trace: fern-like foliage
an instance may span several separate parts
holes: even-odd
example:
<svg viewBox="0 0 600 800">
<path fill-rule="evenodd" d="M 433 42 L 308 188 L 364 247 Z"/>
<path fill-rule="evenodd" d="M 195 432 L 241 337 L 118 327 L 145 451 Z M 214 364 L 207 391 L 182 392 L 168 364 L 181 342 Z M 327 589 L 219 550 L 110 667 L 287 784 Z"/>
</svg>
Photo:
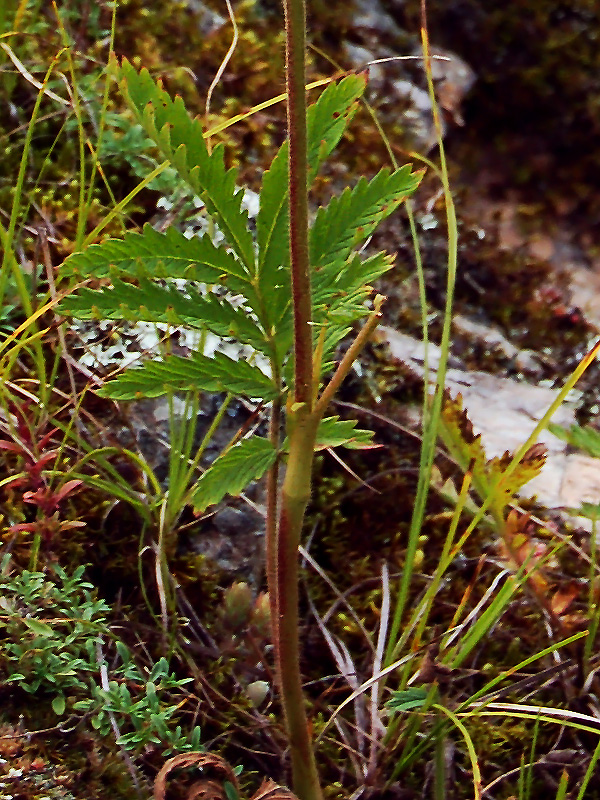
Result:
<svg viewBox="0 0 600 800">
<path fill-rule="evenodd" d="M 408 165 L 392 173 L 385 169 L 369 182 L 362 178 L 354 189 L 346 189 L 339 198 L 335 198 L 325 207 L 320 208 L 310 232 L 310 259 L 312 267 L 312 287 L 313 315 L 315 323 L 328 325 L 327 339 L 329 352 L 346 333 L 350 324 L 367 314 L 366 299 L 370 291 L 369 284 L 391 267 L 393 259 L 382 253 L 364 261 L 353 251 L 356 246 L 370 236 L 380 222 L 392 213 L 408 195 L 414 192 L 422 178 L 422 172 L 412 172 Z M 293 323 L 291 306 L 288 304 L 278 324 L 279 335 L 289 347 L 291 340 Z M 324 369 L 330 365 L 324 360 Z M 345 323 L 340 326 L 341 318 Z"/>
<path fill-rule="evenodd" d="M 212 359 L 196 352 L 189 358 L 173 355 L 166 356 L 164 360 L 147 361 L 141 367 L 129 369 L 101 389 L 98 393 L 119 400 L 129 400 L 160 396 L 170 392 L 185 391 L 228 392 L 235 395 L 266 400 L 272 400 L 278 395 L 278 390 L 269 377 L 258 368 L 245 361 L 235 361 L 224 354 L 218 352 Z"/>
<path fill-rule="evenodd" d="M 199 120 L 190 118 L 180 96 L 173 100 L 151 77 L 147 69 L 143 69 L 139 72 L 124 58 L 121 68 L 121 89 L 137 119 L 147 134 L 190 187 L 205 203 L 208 210 L 214 217 L 248 274 L 252 274 L 254 265 L 254 248 L 251 233 L 247 224 L 247 213 L 241 209 L 243 191 L 236 187 L 237 172 L 234 168 L 226 169 L 224 162 L 224 148 L 222 144 L 217 145 L 209 155 L 204 139 L 204 131 Z"/>
<path fill-rule="evenodd" d="M 116 274 L 139 278 L 144 277 L 162 279 L 184 279 L 225 285 L 233 291 L 245 293 L 251 284 L 250 279 L 234 256 L 224 248 L 215 246 L 207 235 L 190 239 L 173 227 L 162 233 L 155 230 L 149 225 L 145 225 L 142 232 L 127 232 L 123 239 L 109 239 L 100 244 L 91 245 L 86 251 L 73 254 L 62 264 L 61 271 L 62 276 L 78 279 L 93 277 L 104 278 Z"/>
<path fill-rule="evenodd" d="M 258 278 L 261 295 L 266 300 L 265 323 L 268 327 L 279 327 L 283 316 L 290 306 L 288 229 L 289 223 L 289 213 L 287 179 L 287 163 L 288 149 L 286 141 L 264 175 L 260 199 L 260 209 L 257 220 L 258 266 Z M 323 161 L 334 149 L 357 109 L 359 99 L 365 89 L 365 76 L 350 75 L 338 82 L 330 84 L 315 104 L 309 108 L 307 118 L 308 158 L 309 172 L 312 180 Z"/>
<path fill-rule="evenodd" d="M 349 449 L 371 449 L 380 447 L 380 445 L 373 444 L 373 435 L 372 431 L 356 428 L 356 420 L 340 420 L 338 416 L 324 418 L 320 423 L 317 435 L 316 448 L 320 450 L 334 447 L 343 446 Z"/>
<path fill-rule="evenodd" d="M 207 331 L 246 346 L 271 364 L 268 375 L 252 359 L 236 361 L 218 353 L 211 359 L 199 352 L 186 359 L 173 355 L 156 358 L 107 382 L 101 392 L 108 397 L 127 400 L 189 390 L 230 393 L 264 401 L 284 396 L 290 382 L 293 329 L 288 243 L 289 211 L 287 180 L 287 142 L 280 149 L 263 178 L 255 233 L 241 207 L 243 192 L 236 184 L 237 171 L 225 167 L 223 145 L 207 150 L 200 121 L 189 116 L 180 97 L 172 99 L 144 68 L 139 72 L 125 59 L 118 72 L 121 89 L 132 111 L 150 139 L 193 192 L 202 198 L 207 212 L 224 237 L 224 244 L 217 244 L 207 235 L 189 239 L 173 226 L 163 233 L 147 225 L 138 233 L 127 233 L 123 239 L 110 239 L 67 258 L 61 273 L 70 280 L 103 282 L 97 287 L 84 286 L 61 303 L 60 312 L 80 318 L 141 320 Z M 322 371 L 330 369 L 334 350 L 356 320 L 367 314 L 371 283 L 391 267 L 394 258 L 383 253 L 364 258 L 354 250 L 417 187 L 422 175 L 406 166 L 394 172 L 384 169 L 370 181 L 361 180 L 317 212 L 310 237 L 313 321 Z M 365 85 L 365 75 L 351 75 L 330 84 L 308 111 L 308 163 L 311 179 L 339 141 L 356 110 Z M 259 477 L 273 462 L 275 451 L 266 440 L 251 436 L 230 449 L 211 466 L 194 487 L 194 504 L 201 510 L 228 493 L 238 493 L 248 481 Z M 322 422 L 318 446 L 370 447 L 370 437 L 351 423 L 331 418 Z"/>
<path fill-rule="evenodd" d="M 353 189 L 346 189 L 339 198 L 333 198 L 327 207 L 320 208 L 310 234 L 310 253 L 311 263 L 323 271 L 345 262 L 354 247 L 370 236 L 379 223 L 395 210 L 406 197 L 414 192 L 420 180 L 421 173 L 412 173 L 409 164 L 390 174 L 389 169 L 382 169 L 370 182 L 362 177 Z"/>
<path fill-rule="evenodd" d="M 237 495 L 252 481 L 261 478 L 272 465 L 277 457 L 277 453 L 269 440 L 257 436 L 253 436 L 235 445 L 218 457 L 212 466 L 202 475 L 193 488 L 192 501 L 196 510 L 202 512 L 211 505 L 217 503 L 228 494 Z"/>
<path fill-rule="evenodd" d="M 260 351 L 265 349 L 265 337 L 263 332 L 252 318 L 250 310 L 242 304 L 234 306 L 223 297 L 213 292 L 203 291 L 193 285 L 186 286 L 185 295 L 179 287 L 172 285 L 162 286 L 145 278 L 141 279 L 137 286 L 115 278 L 112 287 L 104 287 L 99 290 L 84 288 L 65 302 L 64 307 L 72 315 L 84 319 L 111 319 L 156 322 L 202 330 L 207 329 L 221 337 L 231 337 Z"/>
</svg>

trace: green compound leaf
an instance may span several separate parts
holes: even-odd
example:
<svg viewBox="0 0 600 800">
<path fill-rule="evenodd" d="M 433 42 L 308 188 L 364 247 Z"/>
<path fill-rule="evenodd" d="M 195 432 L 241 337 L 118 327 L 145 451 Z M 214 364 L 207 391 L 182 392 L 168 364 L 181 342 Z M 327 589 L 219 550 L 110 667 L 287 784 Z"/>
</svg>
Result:
<svg viewBox="0 0 600 800">
<path fill-rule="evenodd" d="M 346 262 L 339 263 L 335 262 L 326 267 L 313 270 L 312 284 L 313 304 L 313 312 L 316 321 L 334 315 L 336 311 L 345 309 L 349 315 L 348 318 L 353 320 L 367 314 L 368 310 L 363 305 L 364 301 L 372 292 L 371 284 L 391 268 L 394 262 L 394 256 L 383 251 L 363 260 L 358 253 L 353 253 Z"/>
<path fill-rule="evenodd" d="M 237 170 L 224 167 L 224 145 L 218 144 L 209 155 L 204 139 L 204 134 L 200 121 L 189 116 L 182 99 L 178 96 L 173 100 L 151 77 L 147 69 L 143 69 L 139 72 L 124 58 L 120 70 L 120 83 L 123 94 L 135 115 L 147 134 L 171 163 L 181 177 L 204 202 L 209 213 L 213 215 L 220 229 L 250 275 L 254 268 L 254 251 L 251 233 L 247 224 L 247 213 L 241 209 L 243 191 L 236 188 Z"/>
<path fill-rule="evenodd" d="M 408 195 L 415 191 L 421 180 L 424 171 L 411 172 L 411 165 L 406 165 L 392 173 L 385 167 L 370 182 L 362 177 L 353 189 L 348 188 L 338 197 L 333 198 L 327 206 L 320 208 L 310 233 L 310 259 L 314 268 L 327 268 L 335 263 L 344 262 L 356 245 L 370 236 L 380 222 L 392 213 Z"/>
<path fill-rule="evenodd" d="M 267 327 L 277 327 L 290 303 L 289 272 L 289 249 L 288 238 L 289 212 L 287 178 L 287 166 L 288 146 L 286 141 L 282 146 L 264 175 L 260 199 L 260 208 L 257 220 L 257 239 L 259 248 L 258 269 L 259 286 L 265 309 Z M 357 108 L 357 101 L 364 91 L 366 82 L 364 76 L 351 75 L 327 87 L 316 102 L 308 108 L 307 117 L 308 160 L 311 183 L 320 164 L 335 148 Z"/>
<path fill-rule="evenodd" d="M 340 420 L 339 415 L 322 419 L 319 425 L 314 451 L 343 446 L 349 449 L 379 449 L 381 445 L 373 443 L 373 432 L 369 430 L 356 428 L 357 421 L 353 420 Z M 284 453 L 289 450 L 289 438 L 286 437 L 281 447 Z"/>
<path fill-rule="evenodd" d="M 315 326 L 315 336 L 320 326 L 326 327 L 321 374 L 331 369 L 331 357 L 340 341 L 348 334 L 353 323 L 367 315 L 370 309 L 366 302 L 372 291 L 372 283 L 393 266 L 394 256 L 381 252 L 363 261 L 358 253 L 352 254 L 346 263 L 339 266 L 335 265 L 327 269 L 313 271 L 313 319 Z M 289 328 L 290 346 L 291 342 L 292 325 L 290 320 Z"/>
<path fill-rule="evenodd" d="M 160 396 L 169 392 L 195 390 L 211 392 L 229 392 L 235 395 L 270 400 L 277 396 L 277 390 L 270 378 L 257 367 L 243 360 L 235 360 L 221 353 L 217 353 L 212 359 L 196 352 L 189 358 L 171 355 L 160 361 L 150 361 L 137 368 L 132 368 L 107 383 L 98 391 L 99 395 L 118 400 L 130 400 Z"/>
<path fill-rule="evenodd" d="M 316 325 L 327 324 L 329 336 L 335 336 L 336 327 L 343 337 L 349 325 L 368 314 L 369 309 L 365 302 L 372 292 L 371 284 L 393 266 L 394 256 L 381 252 L 363 261 L 358 254 L 353 254 L 345 264 L 322 270 L 315 270 L 313 282 L 313 319 Z M 341 337 L 335 337 L 336 342 Z"/>
<path fill-rule="evenodd" d="M 186 287 L 185 294 L 176 286 L 171 285 L 163 286 L 143 278 L 138 286 L 114 279 L 112 287 L 104 287 L 100 290 L 80 289 L 77 294 L 68 297 L 61 303 L 60 312 L 81 319 L 110 319 L 153 322 L 198 329 L 207 329 L 222 337 L 235 337 L 239 342 L 250 345 L 260 351 L 264 351 L 266 347 L 264 334 L 251 317 L 247 308 L 240 304 L 238 295 L 235 307 L 226 298 L 210 292 L 204 292 L 192 286 Z"/>
<path fill-rule="evenodd" d="M 353 253 L 347 261 L 340 264 L 335 263 L 327 268 L 318 268 L 313 271 L 312 289 L 313 293 L 313 312 L 318 319 L 320 307 L 327 310 L 327 317 L 335 314 L 337 309 L 345 309 L 352 315 L 348 318 L 355 319 L 368 313 L 363 304 L 372 291 L 372 283 L 392 268 L 395 257 L 383 251 L 363 260 L 358 253 Z M 358 310 L 358 316 L 354 315 Z"/>
<path fill-rule="evenodd" d="M 312 183 L 319 166 L 333 151 L 356 112 L 358 107 L 358 102 L 366 87 L 366 73 L 358 75 L 354 74 L 349 75 L 334 83 L 330 83 L 322 93 L 317 101 L 309 107 L 307 114 L 307 129 L 308 151 L 309 179 Z"/>
<path fill-rule="evenodd" d="M 188 238 L 174 227 L 170 227 L 165 233 L 158 232 L 147 223 L 141 232 L 127 232 L 123 239 L 109 239 L 99 244 L 92 245 L 84 252 L 74 254 L 68 257 L 61 268 L 61 275 L 78 279 L 90 277 L 105 278 L 115 273 L 140 278 L 184 279 L 214 284 L 221 284 L 233 291 L 245 293 L 249 288 L 249 280 L 240 264 L 233 255 L 223 248 L 215 246 L 208 236 Z"/>
<path fill-rule="evenodd" d="M 264 474 L 273 464 L 277 455 L 276 451 L 270 441 L 261 437 L 254 436 L 240 442 L 232 447 L 216 459 L 209 469 L 203 474 L 194 487 L 192 495 L 192 502 L 196 511 L 202 512 L 211 505 L 220 502 L 227 494 L 237 496 L 251 481 L 261 478 Z"/>
<path fill-rule="evenodd" d="M 276 327 L 290 302 L 289 247 L 288 235 L 289 225 L 289 211 L 287 181 L 287 156 L 288 150 L 287 142 L 280 148 L 269 169 L 264 173 L 262 188 L 260 195 L 260 206 L 257 218 L 257 240 L 259 249 L 258 264 L 259 291 L 264 305 L 265 320 L 269 327 Z"/>
<path fill-rule="evenodd" d="M 370 284 L 392 267 L 394 262 L 394 256 L 381 252 L 363 261 L 358 253 L 352 254 L 346 263 L 329 265 L 327 269 L 312 271 L 312 291 L 314 334 L 313 339 L 315 343 L 322 327 L 326 327 L 321 374 L 331 369 L 330 359 L 338 344 L 350 331 L 352 324 L 368 314 L 370 310 L 365 302 L 372 292 Z M 293 321 L 291 313 L 286 314 L 277 328 L 277 344 L 286 352 L 292 347 L 293 331 Z"/>
</svg>

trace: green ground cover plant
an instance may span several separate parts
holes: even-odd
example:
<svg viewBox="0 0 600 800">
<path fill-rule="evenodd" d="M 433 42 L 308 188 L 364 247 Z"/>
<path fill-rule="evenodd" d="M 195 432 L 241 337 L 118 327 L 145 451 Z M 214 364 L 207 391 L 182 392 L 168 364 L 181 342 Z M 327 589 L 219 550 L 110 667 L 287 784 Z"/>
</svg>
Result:
<svg viewBox="0 0 600 800">
<path fill-rule="evenodd" d="M 209 757 L 190 754 L 200 746 L 200 726 L 180 724 L 177 707 L 189 674 L 202 681 L 177 603 L 182 598 L 172 565 L 184 512 L 199 515 L 266 475 L 266 567 L 278 694 L 284 712 L 294 791 L 301 800 L 346 796 L 349 784 L 384 791 L 412 781 L 431 756 L 432 794 L 437 800 L 456 788 L 461 796 L 484 797 L 481 730 L 492 740 L 501 727 L 522 720 L 518 735 L 535 728 L 532 745 L 514 776 L 519 797 L 532 797 L 533 763 L 541 725 L 569 727 L 592 740 L 584 775 L 559 777 L 555 797 L 563 797 L 570 785 L 581 799 L 592 781 L 599 750 L 595 717 L 543 698 L 528 699 L 532 670 L 552 659 L 571 670 L 584 637 L 583 682 L 591 685 L 596 664 L 591 651 L 599 614 L 592 585 L 596 569 L 593 549 L 586 577 L 590 586 L 587 607 L 572 621 L 563 614 L 576 595 L 554 590 L 549 572 L 560 549 L 554 540 L 541 548 L 527 516 L 515 508 L 517 489 L 542 467 L 543 451 L 532 448 L 537 434 L 596 355 L 596 347 L 586 355 L 528 441 L 502 459 L 488 459 L 458 400 L 443 397 L 457 259 L 457 224 L 446 164 L 424 25 L 423 56 L 438 135 L 440 166 L 427 164 L 441 178 L 448 231 L 447 295 L 442 334 L 442 358 L 435 389 L 423 393 L 423 438 L 414 506 L 398 577 L 382 566 L 375 625 L 338 590 L 335 598 L 362 638 L 358 649 L 344 643 L 313 602 L 313 614 L 343 681 L 346 698 L 335 709 L 305 688 L 301 666 L 298 559 L 305 514 L 313 488 L 314 452 L 340 446 L 369 453 L 372 433 L 330 412 L 332 401 L 379 321 L 384 300 L 370 285 L 389 270 L 394 258 L 384 253 L 364 255 L 361 245 L 418 187 L 424 172 L 395 164 L 359 181 L 310 214 L 308 190 L 352 121 L 365 88 L 365 74 L 340 74 L 306 107 L 304 6 L 292 0 L 286 5 L 288 138 L 264 173 L 255 228 L 243 208 L 244 189 L 223 145 L 213 145 L 217 129 L 202 124 L 143 67 L 111 58 L 100 102 L 87 84 L 70 125 L 80 145 L 87 144 L 81 110 L 91 101 L 104 126 L 109 94 L 116 81 L 129 109 L 113 127 L 125 131 L 123 159 L 141 173 L 140 147 L 150 147 L 146 178 L 87 233 L 92 192 L 82 192 L 71 254 L 60 268 L 57 291 L 48 257 L 47 284 L 32 298 L 15 253 L 24 195 L 24 175 L 41 102 L 54 68 L 48 69 L 32 117 L 3 246 L 2 287 L 12 283 L 27 320 L 1 343 L 3 448 L 6 463 L 17 469 L 2 482 L 12 493 L 10 534 L 33 537 L 28 571 L 4 562 L 3 666 L 13 683 L 28 693 L 50 696 L 55 713 L 79 715 L 102 735 L 114 735 L 128 758 L 180 753 L 159 772 L 158 787 L 175 766 L 208 765 Z M 70 396 L 55 386 L 68 350 L 63 338 L 51 356 L 45 338 L 56 311 L 68 317 L 149 322 L 197 331 L 197 348 L 186 358 L 170 351 L 168 339 L 155 357 L 106 381 L 94 395 L 121 403 L 166 394 L 171 410 L 183 395 L 186 418 L 195 419 L 203 393 L 219 393 L 225 398 L 199 448 L 194 445 L 192 425 L 173 425 L 168 486 L 161 486 L 149 466 L 130 452 L 145 482 L 143 491 L 127 482 L 111 462 L 119 447 L 95 448 L 80 431 L 83 400 L 70 374 L 73 415 L 69 421 L 55 405 Z M 156 557 L 154 592 L 140 566 L 140 581 L 158 625 L 161 655 L 140 670 L 126 645 L 113 637 L 106 603 L 93 597 L 81 566 L 72 571 L 46 569 L 46 559 L 66 536 L 82 533 L 76 504 L 88 487 L 135 506 Z M 101 234 L 141 190 L 162 176 L 162 189 L 199 199 L 210 223 L 202 235 L 189 238 L 175 226 L 159 231 L 151 226 L 102 240 Z M 547 644 L 504 653 L 497 666 L 469 669 L 474 654 L 518 603 L 539 627 L 551 630 Z M 231 401 L 240 397 L 269 416 L 269 435 L 243 428 L 209 467 L 201 460 Z M 433 484 L 451 507 L 435 559 L 428 558 L 426 510 L 437 440 L 440 434 L 456 468 L 450 477 L 433 471 Z M 256 647 L 256 613 L 248 586 L 227 591 L 220 619 L 232 628 L 229 648 Z M 469 547 L 478 555 L 474 577 L 460 583 L 459 603 L 445 592 L 461 579 L 455 564 Z M 481 530 L 492 531 L 495 569 L 480 592 Z M 329 782 L 325 774 L 334 728 L 340 737 L 344 782 Z M 208 334 L 238 345 L 240 358 L 204 354 Z M 454 787 L 445 754 L 458 741 L 462 779 Z M 100 170 L 97 141 L 88 173 L 81 146 L 80 185 Z M 415 234 L 416 260 L 422 294 L 424 339 L 428 329 L 422 265 Z M 269 692 L 269 682 L 259 680 L 257 706 Z M 121 138 L 102 133 L 113 156 Z M 99 650 L 113 653 L 112 666 L 103 670 Z M 365 681 L 363 652 L 369 653 L 371 676 Z M 20 491 L 31 518 L 13 498 Z M 472 681 L 458 692 L 452 682 Z M 134 767 L 132 780 L 144 791 Z"/>
<path fill-rule="evenodd" d="M 183 734 L 180 726 L 173 726 L 173 718 L 177 711 L 177 704 L 164 701 L 166 696 L 181 688 L 192 679 L 178 679 L 170 672 L 165 658 L 160 659 L 146 675 L 132 659 L 129 649 L 111 633 L 108 621 L 110 608 L 106 602 L 95 597 L 93 584 L 83 579 L 84 565 L 69 575 L 58 564 L 49 572 L 15 571 L 10 562 L 10 556 L 4 556 L 0 573 L 4 668 L 9 672 L 5 680 L 32 695 L 51 697 L 52 708 L 58 717 L 86 714 L 91 720 L 92 727 L 103 735 L 116 734 L 116 744 L 129 752 L 140 753 L 148 743 L 168 745 L 165 753 L 199 749 L 200 729 L 196 727 L 189 737 Z M 129 686 L 144 686 L 144 691 L 132 693 Z"/>
</svg>

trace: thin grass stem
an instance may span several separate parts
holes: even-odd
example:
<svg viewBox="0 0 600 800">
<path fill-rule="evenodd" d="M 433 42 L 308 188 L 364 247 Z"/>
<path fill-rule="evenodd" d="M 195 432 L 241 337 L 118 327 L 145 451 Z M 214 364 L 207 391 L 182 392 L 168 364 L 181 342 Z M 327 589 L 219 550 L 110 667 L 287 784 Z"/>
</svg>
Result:
<svg viewBox="0 0 600 800">
<path fill-rule="evenodd" d="M 431 61 L 426 27 L 424 19 L 421 33 L 426 76 L 440 158 L 440 172 L 445 202 L 448 245 L 446 296 L 439 362 L 433 399 L 426 406 L 429 410 L 424 419 L 424 430 L 416 494 L 402 573 L 386 653 L 386 663 L 393 661 L 399 652 L 398 639 L 412 580 L 413 566 L 418 544 L 430 483 L 443 395 L 449 350 L 453 299 L 456 279 L 458 244 L 458 234 L 455 210 L 450 187 L 440 120 L 431 71 Z M 427 400 L 427 385 L 424 393 Z"/>
</svg>

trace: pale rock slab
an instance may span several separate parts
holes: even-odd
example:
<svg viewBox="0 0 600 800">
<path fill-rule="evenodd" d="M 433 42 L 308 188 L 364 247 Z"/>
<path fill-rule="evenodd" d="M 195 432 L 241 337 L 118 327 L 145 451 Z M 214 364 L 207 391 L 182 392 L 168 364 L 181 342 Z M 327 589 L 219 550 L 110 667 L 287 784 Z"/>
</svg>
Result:
<svg viewBox="0 0 600 800">
<path fill-rule="evenodd" d="M 529 384 L 523 381 L 500 377 L 477 371 L 472 372 L 451 368 L 447 371 L 446 387 L 452 395 L 461 394 L 470 419 L 476 432 L 481 434 L 482 442 L 488 457 L 500 456 L 506 451 L 515 452 L 527 439 L 557 395 L 559 390 Z M 525 486 L 520 493 L 525 497 L 535 497 L 548 508 L 576 508 L 583 502 L 600 503 L 600 460 L 583 455 L 567 453 L 567 445 L 547 430 L 543 430 L 537 439 L 548 449 L 547 461 L 540 475 Z M 424 375 L 425 349 L 422 342 L 388 327 L 381 327 L 379 331 L 388 343 L 393 356 L 408 364 L 417 374 Z M 551 421 L 569 428 L 575 421 L 575 403 L 571 400 L 561 404 Z M 441 351 L 437 345 L 430 343 L 428 355 L 430 381 L 434 382 Z"/>
</svg>

